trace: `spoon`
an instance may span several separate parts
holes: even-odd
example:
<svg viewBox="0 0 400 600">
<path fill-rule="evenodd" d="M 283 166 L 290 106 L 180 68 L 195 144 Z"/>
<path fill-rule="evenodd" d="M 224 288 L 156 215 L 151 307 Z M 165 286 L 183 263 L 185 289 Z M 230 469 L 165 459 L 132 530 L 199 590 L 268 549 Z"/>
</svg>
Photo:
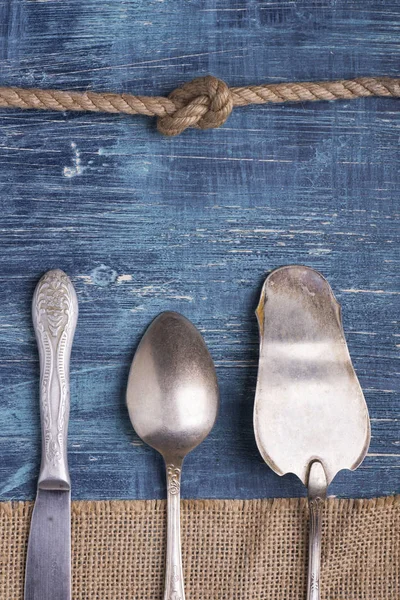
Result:
<svg viewBox="0 0 400 600">
<path fill-rule="evenodd" d="M 219 400 L 217 379 L 213 362 L 201 334 L 189 320 L 176 312 L 164 312 L 159 315 L 148 328 L 139 345 L 134 357 L 130 371 L 127 392 L 127 404 L 132 425 L 141 439 L 159 452 L 165 460 L 167 481 L 167 551 L 164 600 L 185 600 L 182 565 L 180 531 L 180 488 L 182 464 L 185 456 L 205 439 L 213 427 L 217 415 Z"/>
<path fill-rule="evenodd" d="M 276 269 L 266 278 L 256 313 L 260 332 L 260 355 L 254 414 L 254 428 L 258 448 L 266 463 L 278 474 L 295 473 L 308 488 L 310 517 L 309 554 L 307 600 L 320 600 L 320 569 L 322 510 L 328 486 L 341 469 L 355 470 L 365 457 L 370 442 L 370 426 L 368 412 L 362 391 L 352 365 L 342 327 L 340 307 L 328 283 L 320 273 L 308 267 L 293 265 Z"/>
</svg>

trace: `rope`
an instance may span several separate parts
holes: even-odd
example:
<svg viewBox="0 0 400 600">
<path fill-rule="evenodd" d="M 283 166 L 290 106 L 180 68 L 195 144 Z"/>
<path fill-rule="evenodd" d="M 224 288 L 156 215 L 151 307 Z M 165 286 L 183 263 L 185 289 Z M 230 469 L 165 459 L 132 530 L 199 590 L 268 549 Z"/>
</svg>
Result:
<svg viewBox="0 0 400 600">
<path fill-rule="evenodd" d="M 212 76 L 208 76 L 195 79 L 174 90 L 168 97 L 156 96 L 138 96 L 127 94 L 64 91 L 58 90 L 27 89 L 14 87 L 0 87 L 0 108 L 43 109 L 61 111 L 87 111 L 113 113 L 138 114 L 158 117 L 158 129 L 161 133 L 171 136 L 177 135 L 189 127 L 204 129 L 220 127 L 229 116 L 233 108 L 253 104 L 345 99 L 350 100 L 362 97 L 379 96 L 400 98 L 400 79 L 385 77 L 366 77 L 348 80 L 315 82 L 268 84 L 254 86 L 229 88 L 222 80 Z"/>
</svg>

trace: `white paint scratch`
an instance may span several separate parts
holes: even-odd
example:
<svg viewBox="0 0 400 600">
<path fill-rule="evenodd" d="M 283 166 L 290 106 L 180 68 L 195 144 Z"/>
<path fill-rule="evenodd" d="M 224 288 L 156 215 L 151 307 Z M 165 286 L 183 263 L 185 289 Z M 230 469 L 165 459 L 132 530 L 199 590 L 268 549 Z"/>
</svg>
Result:
<svg viewBox="0 0 400 600">
<path fill-rule="evenodd" d="M 93 285 L 93 283 L 92 279 L 90 275 L 78 275 L 77 274 L 76 279 L 80 279 L 87 285 Z"/>
<path fill-rule="evenodd" d="M 131 309 L 130 308 L 130 312 L 134 313 L 138 312 L 143 311 L 145 310 L 145 306 L 144 305 L 140 305 L 138 306 Z"/>
<path fill-rule="evenodd" d="M 381 290 L 383 289 L 374 290 L 362 289 L 350 288 L 346 288 L 348 289 L 342 289 L 340 290 L 341 292 L 356 293 L 381 294 L 388 295 L 399 295 L 400 293 L 400 292 L 395 291 Z"/>
<path fill-rule="evenodd" d="M 367 456 L 372 457 L 400 457 L 400 454 L 388 453 L 368 453 Z"/>
<path fill-rule="evenodd" d="M 71 147 L 73 154 L 72 161 L 73 165 L 72 167 L 64 166 L 63 173 L 64 177 L 71 178 L 82 174 L 86 168 L 82 164 L 79 150 L 75 142 L 71 142 Z"/>
<path fill-rule="evenodd" d="M 181 300 L 186 300 L 190 302 L 194 301 L 192 296 L 178 295 L 172 295 L 168 297 L 172 298 L 170 299 Z"/>
<path fill-rule="evenodd" d="M 132 281 L 133 278 L 131 274 L 122 274 L 117 277 L 117 282 L 120 283 L 128 281 Z"/>
</svg>

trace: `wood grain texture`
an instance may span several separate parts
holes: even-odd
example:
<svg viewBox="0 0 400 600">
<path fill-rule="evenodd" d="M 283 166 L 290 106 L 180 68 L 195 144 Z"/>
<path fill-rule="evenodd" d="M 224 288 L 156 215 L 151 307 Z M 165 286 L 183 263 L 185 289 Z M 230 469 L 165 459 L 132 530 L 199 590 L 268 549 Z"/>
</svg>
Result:
<svg viewBox="0 0 400 600">
<path fill-rule="evenodd" d="M 166 495 L 161 459 L 133 434 L 123 399 L 130 361 L 146 325 L 163 309 L 179 310 L 201 329 L 216 363 L 221 391 L 221 412 L 216 426 L 209 438 L 186 459 L 182 490 L 185 497 L 241 498 L 303 495 L 303 485 L 293 476 L 278 477 L 262 462 L 253 439 L 252 416 L 258 353 L 258 335 L 254 311 L 266 272 L 282 264 L 302 263 L 320 270 L 328 279 L 343 308 L 344 326 L 352 358 L 366 397 L 372 421 L 372 440 L 368 456 L 356 473 L 341 472 L 329 490 L 337 496 L 371 497 L 399 492 L 400 449 L 398 387 L 399 242 L 398 238 L 399 102 L 392 99 L 363 99 L 349 102 L 250 107 L 236 110 L 222 129 L 204 132 L 188 131 L 176 140 L 161 137 L 151 119 L 100 115 L 3 111 L 0 115 L 0 500 L 33 498 L 38 473 L 40 445 L 37 354 L 30 314 L 32 292 L 43 271 L 59 266 L 72 277 L 81 306 L 72 358 L 70 436 L 70 466 L 74 498 L 154 498 Z M 164 95 L 192 77 L 212 73 L 233 85 L 285 81 L 347 78 L 366 75 L 398 76 L 400 19 L 399 2 L 340 0 L 289 1 L 221 0 L 88 0 L 38 1 L 0 0 L 0 84 Z"/>
</svg>

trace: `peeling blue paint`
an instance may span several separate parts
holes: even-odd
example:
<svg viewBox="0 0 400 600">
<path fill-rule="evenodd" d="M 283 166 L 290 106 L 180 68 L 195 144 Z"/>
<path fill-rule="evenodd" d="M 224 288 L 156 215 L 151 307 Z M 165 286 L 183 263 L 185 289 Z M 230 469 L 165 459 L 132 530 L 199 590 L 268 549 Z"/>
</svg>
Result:
<svg viewBox="0 0 400 600">
<path fill-rule="evenodd" d="M 117 278 L 117 272 L 110 267 L 102 264 L 94 269 L 91 273 L 91 279 L 94 285 L 101 287 L 106 287 L 115 282 Z"/>
</svg>

